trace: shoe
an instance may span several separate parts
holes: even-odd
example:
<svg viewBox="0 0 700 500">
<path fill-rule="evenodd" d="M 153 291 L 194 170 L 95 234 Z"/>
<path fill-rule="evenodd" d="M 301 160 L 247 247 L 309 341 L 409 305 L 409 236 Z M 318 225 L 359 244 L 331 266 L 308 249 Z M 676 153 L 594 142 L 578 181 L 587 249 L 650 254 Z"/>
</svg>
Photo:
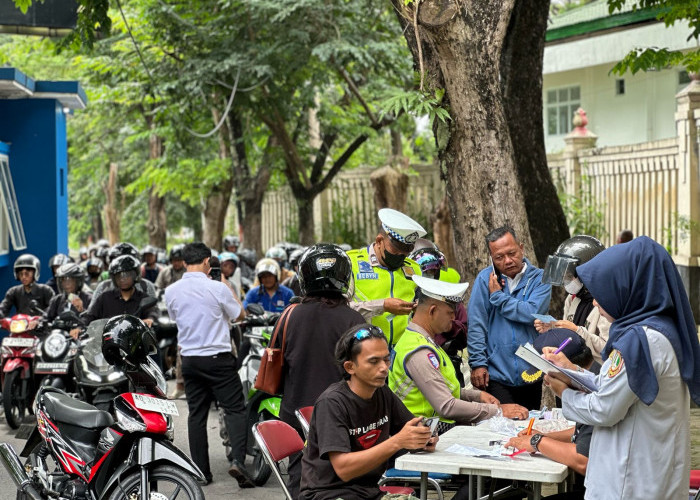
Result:
<svg viewBox="0 0 700 500">
<path fill-rule="evenodd" d="M 210 475 L 207 476 L 206 475 L 204 480 L 202 480 L 198 479 L 197 481 L 199 485 L 204 486 L 206 486 L 212 483 L 213 479 L 214 478 Z"/>
<path fill-rule="evenodd" d="M 182 386 L 178 384 L 176 384 L 176 386 L 172 393 L 168 395 L 168 399 L 173 400 L 179 399 L 185 396 L 185 391 L 184 386 Z"/>
<path fill-rule="evenodd" d="M 253 480 L 249 473 L 245 467 L 241 462 L 237 460 L 233 460 L 228 471 L 231 476 L 237 480 L 240 488 L 251 488 L 255 487 Z"/>
</svg>

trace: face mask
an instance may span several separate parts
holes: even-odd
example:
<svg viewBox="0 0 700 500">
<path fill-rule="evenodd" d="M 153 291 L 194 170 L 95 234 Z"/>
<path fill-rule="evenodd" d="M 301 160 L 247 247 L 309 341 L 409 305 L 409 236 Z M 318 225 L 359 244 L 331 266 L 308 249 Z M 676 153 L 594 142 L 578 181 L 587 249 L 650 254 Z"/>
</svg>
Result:
<svg viewBox="0 0 700 500">
<path fill-rule="evenodd" d="M 583 287 L 582 283 L 578 278 L 574 278 L 574 279 L 565 284 L 564 287 L 567 292 L 568 293 L 574 295 L 580 291 Z"/>
<path fill-rule="evenodd" d="M 406 257 L 401 254 L 394 254 L 385 249 L 384 248 L 384 253 L 383 258 L 385 265 L 389 270 L 393 271 L 399 269 L 404 263 Z"/>
</svg>

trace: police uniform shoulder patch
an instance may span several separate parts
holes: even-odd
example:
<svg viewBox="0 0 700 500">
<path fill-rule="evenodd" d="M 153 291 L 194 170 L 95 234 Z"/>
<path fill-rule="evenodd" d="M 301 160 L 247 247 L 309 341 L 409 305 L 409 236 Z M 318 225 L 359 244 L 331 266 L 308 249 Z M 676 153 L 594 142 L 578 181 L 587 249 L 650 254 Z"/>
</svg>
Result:
<svg viewBox="0 0 700 500">
<path fill-rule="evenodd" d="M 371 272 L 373 271 L 372 267 L 369 262 L 360 260 L 359 262 L 358 260 L 358 267 L 360 272 Z"/>
<path fill-rule="evenodd" d="M 611 363 L 608 370 L 607 377 L 612 378 L 620 373 L 624 365 L 624 361 L 619 351 L 615 349 L 610 355 Z"/>
<path fill-rule="evenodd" d="M 405 278 L 409 279 L 416 274 L 414 269 L 410 266 L 404 266 L 402 267 L 403 273 Z"/>
<path fill-rule="evenodd" d="M 434 352 L 430 351 L 429 351 L 427 355 L 429 361 L 433 367 L 434 369 L 439 370 L 439 361 L 437 357 Z"/>
</svg>

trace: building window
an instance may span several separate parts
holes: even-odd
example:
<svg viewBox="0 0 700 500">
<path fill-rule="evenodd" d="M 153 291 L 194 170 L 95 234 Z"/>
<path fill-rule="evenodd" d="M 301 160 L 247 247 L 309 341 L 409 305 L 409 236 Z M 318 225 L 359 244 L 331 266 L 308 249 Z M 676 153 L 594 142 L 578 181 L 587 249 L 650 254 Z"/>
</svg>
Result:
<svg viewBox="0 0 700 500">
<path fill-rule="evenodd" d="M 625 80 L 623 79 L 617 79 L 615 85 L 615 91 L 616 95 L 624 95 L 625 93 Z"/>
<path fill-rule="evenodd" d="M 547 116 L 547 131 L 548 135 L 560 135 L 568 133 L 572 128 L 572 121 L 574 113 L 580 106 L 580 86 L 571 87 L 549 90 L 547 92 L 546 104 Z"/>
<path fill-rule="evenodd" d="M 687 71 L 683 70 L 678 73 L 678 82 L 679 86 L 684 86 L 688 85 L 691 81 L 690 77 Z"/>
<path fill-rule="evenodd" d="M 9 167 L 9 159 L 8 155 L 0 154 L 0 201 L 2 205 L 3 224 L 9 232 L 11 241 L 14 249 L 19 250 L 26 249 L 27 245 L 20 214 L 15 191 Z M 0 252 L 8 250 L 6 243 L 0 250 Z M 5 238 L 0 238 L 1 243 Z"/>
</svg>

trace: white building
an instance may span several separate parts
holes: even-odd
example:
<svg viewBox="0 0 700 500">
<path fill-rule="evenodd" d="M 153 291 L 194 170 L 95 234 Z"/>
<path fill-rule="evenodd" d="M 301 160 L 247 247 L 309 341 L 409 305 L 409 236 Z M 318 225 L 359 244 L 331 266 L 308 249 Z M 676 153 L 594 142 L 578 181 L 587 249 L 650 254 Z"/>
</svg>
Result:
<svg viewBox="0 0 700 500">
<path fill-rule="evenodd" d="M 608 73 L 631 49 L 655 47 L 673 50 L 696 49 L 698 45 L 694 39 L 688 40 L 691 30 L 685 22 L 668 28 L 656 18 L 658 11 L 648 10 L 633 11 L 628 5 L 623 12 L 609 15 L 606 0 L 597 0 L 591 3 L 556 16 L 550 19 L 544 55 L 543 84 L 545 141 L 548 154 L 564 149 L 564 136 L 570 131 L 573 112 L 580 106 L 586 110 L 590 121 L 588 129 L 598 135 L 597 146 L 625 145 L 657 140 L 677 136 L 674 116 L 676 105 L 675 94 L 689 83 L 688 74 L 681 68 L 671 68 L 633 75 L 629 72 L 621 76 Z"/>
</svg>

